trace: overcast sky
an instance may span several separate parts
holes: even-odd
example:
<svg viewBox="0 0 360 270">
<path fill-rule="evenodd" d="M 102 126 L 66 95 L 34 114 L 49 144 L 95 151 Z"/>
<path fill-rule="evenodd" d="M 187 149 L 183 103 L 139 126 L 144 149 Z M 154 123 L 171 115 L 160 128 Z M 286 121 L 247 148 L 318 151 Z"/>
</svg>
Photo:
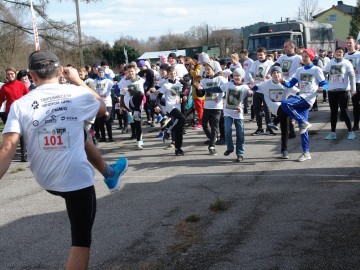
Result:
<svg viewBox="0 0 360 270">
<path fill-rule="evenodd" d="M 222 28 L 238 28 L 262 21 L 269 22 L 276 22 L 287 17 L 295 18 L 299 5 L 300 0 L 278 0 L 274 1 L 264 0 L 255 0 L 251 1 L 245 0 L 224 0 L 220 1 L 216 0 L 132 0 L 103 0 L 96 3 L 88 4 L 80 3 L 80 12 L 82 32 L 86 35 L 91 36 L 110 43 L 122 36 L 131 36 L 140 39 L 146 40 L 149 36 L 153 36 L 157 37 L 163 34 L 169 33 L 182 33 L 188 30 L 192 26 L 196 26 L 207 24 L 211 27 Z M 76 21 L 75 3 L 71 0 L 64 0 L 60 3 L 53 0 L 48 11 L 50 17 L 57 20 L 62 19 L 68 22 Z M 322 11 L 329 9 L 333 5 L 337 5 L 338 1 L 318 0 L 319 6 Z M 356 0 L 346 0 L 342 3 L 349 5 L 356 6 Z"/>
</svg>

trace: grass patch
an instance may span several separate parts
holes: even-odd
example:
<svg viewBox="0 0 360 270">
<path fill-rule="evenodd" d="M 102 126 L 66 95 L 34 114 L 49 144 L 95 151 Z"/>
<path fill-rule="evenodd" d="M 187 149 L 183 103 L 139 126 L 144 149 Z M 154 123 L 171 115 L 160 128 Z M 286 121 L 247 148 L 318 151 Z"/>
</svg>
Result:
<svg viewBox="0 0 360 270">
<path fill-rule="evenodd" d="M 185 220 L 186 222 L 195 223 L 200 221 L 200 217 L 194 214 L 191 215 L 185 218 Z"/>
<path fill-rule="evenodd" d="M 18 168 L 14 170 L 9 172 L 9 174 L 13 174 L 23 171 L 25 171 L 25 168 L 20 168 L 22 167 Z"/>
<path fill-rule="evenodd" d="M 228 204 L 223 201 L 219 199 L 218 199 L 213 203 L 211 204 L 209 208 L 211 211 L 218 212 L 222 212 L 227 210 L 228 208 Z"/>
</svg>

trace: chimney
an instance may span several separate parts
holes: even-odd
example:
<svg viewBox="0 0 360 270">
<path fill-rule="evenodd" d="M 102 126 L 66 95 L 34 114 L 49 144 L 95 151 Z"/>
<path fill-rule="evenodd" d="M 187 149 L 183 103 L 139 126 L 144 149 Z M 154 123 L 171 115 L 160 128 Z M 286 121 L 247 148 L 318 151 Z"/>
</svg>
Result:
<svg viewBox="0 0 360 270">
<path fill-rule="evenodd" d="M 338 5 L 343 5 L 343 1 L 338 1 Z"/>
</svg>

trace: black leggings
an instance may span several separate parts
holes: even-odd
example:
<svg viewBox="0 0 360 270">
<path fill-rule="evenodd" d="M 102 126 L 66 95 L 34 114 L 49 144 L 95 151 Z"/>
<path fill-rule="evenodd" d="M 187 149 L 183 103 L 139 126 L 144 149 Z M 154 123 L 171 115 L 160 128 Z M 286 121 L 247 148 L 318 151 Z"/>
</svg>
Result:
<svg viewBox="0 0 360 270">
<path fill-rule="evenodd" d="M 96 196 L 94 186 L 90 186 L 90 187 L 79 190 L 68 192 L 62 192 L 52 191 L 48 190 L 48 192 L 54 195 L 59 196 L 65 199 L 66 207 L 71 226 L 72 246 L 81 247 L 90 247 L 91 243 L 92 227 L 95 219 L 96 209 Z"/>
<path fill-rule="evenodd" d="M 331 113 L 331 132 L 335 132 L 336 130 L 337 120 L 338 110 L 340 106 L 340 109 L 341 115 L 344 120 L 349 132 L 351 131 L 351 122 L 347 111 L 349 95 L 348 91 L 328 91 L 328 97 Z"/>
</svg>

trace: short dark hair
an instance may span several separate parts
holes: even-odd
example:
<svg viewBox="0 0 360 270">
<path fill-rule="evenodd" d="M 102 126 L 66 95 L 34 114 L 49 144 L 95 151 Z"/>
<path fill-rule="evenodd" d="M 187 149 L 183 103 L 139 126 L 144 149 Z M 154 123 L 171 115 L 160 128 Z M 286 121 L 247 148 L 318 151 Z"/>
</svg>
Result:
<svg viewBox="0 0 360 270">
<path fill-rule="evenodd" d="M 166 71 L 168 72 L 172 72 L 176 70 L 174 66 L 170 66 L 168 67 L 167 67 Z"/>
<path fill-rule="evenodd" d="M 258 47 L 257 53 L 262 53 L 267 54 L 267 51 L 265 47 L 260 47 L 259 49 Z"/>
</svg>

